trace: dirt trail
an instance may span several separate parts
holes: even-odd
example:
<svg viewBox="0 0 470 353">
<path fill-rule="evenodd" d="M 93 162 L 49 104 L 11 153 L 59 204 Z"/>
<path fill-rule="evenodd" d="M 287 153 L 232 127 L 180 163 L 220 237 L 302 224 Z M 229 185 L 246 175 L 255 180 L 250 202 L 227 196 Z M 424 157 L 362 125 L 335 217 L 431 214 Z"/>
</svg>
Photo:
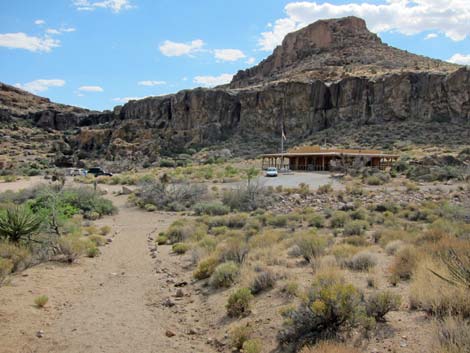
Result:
<svg viewBox="0 0 470 353">
<path fill-rule="evenodd" d="M 125 206 L 126 197 L 108 196 L 119 209 L 119 214 L 99 221 L 97 225 L 110 225 L 116 234 L 112 243 L 104 248 L 102 255 L 94 259 L 82 259 L 80 264 L 70 266 L 42 265 L 25 271 L 24 275 L 15 277 L 11 285 L 0 288 L 0 318 L 11 318 L 0 325 L 0 331 L 4 345 L 0 345 L 0 352 L 29 352 L 48 353 L 61 352 L 86 353 L 103 352 L 113 353 L 136 352 L 211 352 L 202 335 L 204 325 L 197 312 L 203 304 L 190 286 L 184 286 L 182 298 L 175 298 L 178 282 L 189 282 L 188 271 L 183 271 L 180 259 L 172 254 L 168 246 L 158 247 L 157 258 L 152 258 L 150 250 L 154 243 L 149 237 L 153 238 L 161 231 L 165 230 L 174 219 L 175 215 L 160 213 L 149 213 Z M 46 311 L 32 307 L 33 298 L 40 294 L 46 294 L 51 298 Z M 45 333 L 42 338 L 35 337 L 39 329 Z M 162 305 L 170 297 L 171 306 Z"/>
</svg>

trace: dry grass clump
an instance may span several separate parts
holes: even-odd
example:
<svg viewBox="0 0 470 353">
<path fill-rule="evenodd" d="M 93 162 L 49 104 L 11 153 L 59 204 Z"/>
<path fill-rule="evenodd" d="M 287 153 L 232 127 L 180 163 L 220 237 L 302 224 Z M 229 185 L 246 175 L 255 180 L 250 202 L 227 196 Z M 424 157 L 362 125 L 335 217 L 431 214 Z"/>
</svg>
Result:
<svg viewBox="0 0 470 353">
<path fill-rule="evenodd" d="M 235 317 L 246 316 L 250 311 L 250 303 L 253 298 L 250 288 L 239 288 L 229 296 L 227 304 L 226 303 L 227 315 L 230 317 Z"/>
<path fill-rule="evenodd" d="M 221 262 L 233 261 L 239 264 L 243 263 L 249 251 L 248 245 L 245 240 L 241 237 L 232 237 L 220 243 L 217 247 L 217 252 L 219 255 Z"/>
<path fill-rule="evenodd" d="M 365 232 L 369 227 L 369 223 L 363 220 L 352 220 L 354 221 L 349 221 L 344 224 L 344 227 L 343 234 L 347 236 L 352 236 L 356 235 L 359 236 L 364 234 Z"/>
<path fill-rule="evenodd" d="M 109 226 L 102 226 L 99 231 L 100 233 L 100 235 L 104 236 L 108 235 L 111 231 L 111 227 Z"/>
<path fill-rule="evenodd" d="M 391 281 L 394 283 L 400 280 L 409 280 L 411 277 L 415 268 L 416 268 L 418 260 L 418 251 L 414 247 L 410 245 L 410 246 L 401 247 L 397 252 L 392 263 L 390 267 Z"/>
<path fill-rule="evenodd" d="M 393 241 L 400 240 L 404 242 L 412 242 L 415 238 L 415 234 L 414 234 L 402 229 L 392 229 L 388 228 L 379 230 L 374 233 L 374 237 L 375 241 L 379 243 L 382 247 L 386 247 L 387 244 Z"/>
<path fill-rule="evenodd" d="M 414 272 L 410 287 L 410 303 L 412 307 L 424 310 L 440 317 L 444 317 L 450 314 L 455 315 L 460 315 L 464 317 L 470 317 L 470 296 L 467 288 L 457 287 L 431 274 L 431 270 L 445 277 L 450 276 L 448 268 L 441 262 L 428 256 L 420 260 Z"/>
<path fill-rule="evenodd" d="M 106 244 L 106 238 L 105 238 L 101 235 L 93 234 L 95 235 L 91 235 L 87 238 L 91 241 L 97 246 L 102 246 Z"/>
<path fill-rule="evenodd" d="M 32 261 L 32 257 L 31 253 L 28 248 L 18 244 L 11 243 L 7 241 L 0 241 L 0 257 L 6 260 L 10 260 L 13 266 L 12 272 L 20 271 L 26 268 L 31 265 Z"/>
<path fill-rule="evenodd" d="M 3 284 L 3 283 L 7 277 L 12 271 L 14 267 L 14 266 L 13 262 L 9 259 L 5 259 L 0 257 L 0 285 Z"/>
<path fill-rule="evenodd" d="M 262 270 L 257 273 L 250 286 L 251 293 L 256 295 L 262 292 L 273 288 L 275 284 L 277 279 L 275 274 L 269 270 Z"/>
<path fill-rule="evenodd" d="M 360 353 L 360 351 L 352 347 L 347 346 L 343 344 L 334 342 L 327 341 L 323 341 L 313 346 L 305 346 L 299 353 Z"/>
<path fill-rule="evenodd" d="M 245 342 L 249 340 L 251 337 L 253 330 L 254 329 L 247 325 L 242 325 L 234 328 L 233 328 L 229 334 L 230 344 L 231 347 L 238 350 L 242 349 Z"/>
<path fill-rule="evenodd" d="M 331 217 L 330 222 L 332 228 L 340 228 L 344 227 L 346 223 L 350 220 L 349 214 L 343 211 L 337 211 L 333 213 Z"/>
<path fill-rule="evenodd" d="M 399 309 L 401 302 L 401 296 L 390 291 L 386 290 L 387 291 L 375 292 L 369 296 L 366 302 L 366 311 L 368 316 L 374 317 L 375 320 L 380 321 L 385 321 L 384 317 L 387 313 L 391 311 L 395 311 Z"/>
<path fill-rule="evenodd" d="M 385 250 L 388 255 L 393 255 L 405 245 L 405 243 L 401 240 L 394 240 L 390 242 L 385 246 Z"/>
<path fill-rule="evenodd" d="M 449 316 L 436 323 L 435 328 L 436 335 L 434 337 L 434 353 L 463 353 L 470 352 L 470 322 L 459 317 L 453 317 Z"/>
<path fill-rule="evenodd" d="M 329 253 L 333 255 L 340 266 L 345 266 L 352 257 L 353 256 L 362 250 L 362 249 L 363 248 L 352 245 L 344 243 L 340 244 L 336 244 L 332 246 L 329 250 Z"/>
<path fill-rule="evenodd" d="M 328 238 L 319 236 L 313 231 L 304 231 L 298 233 L 294 235 L 293 245 L 297 246 L 300 254 L 307 262 L 311 262 L 323 254 L 328 244 L 329 240 Z"/>
<path fill-rule="evenodd" d="M 219 264 L 219 260 L 218 258 L 214 256 L 210 256 L 200 261 L 196 269 L 193 273 L 194 278 L 198 280 L 200 280 L 208 278 L 212 275 L 215 269 L 218 265 Z"/>
</svg>

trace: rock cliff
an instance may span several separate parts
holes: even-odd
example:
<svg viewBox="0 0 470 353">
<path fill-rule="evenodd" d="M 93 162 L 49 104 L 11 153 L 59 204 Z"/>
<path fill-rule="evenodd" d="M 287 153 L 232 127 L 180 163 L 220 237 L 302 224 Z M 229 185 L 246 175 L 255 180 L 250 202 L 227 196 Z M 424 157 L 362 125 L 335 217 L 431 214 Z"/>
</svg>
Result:
<svg viewBox="0 0 470 353">
<path fill-rule="evenodd" d="M 470 111 L 470 69 L 409 53 L 387 46 L 374 34 L 368 31 L 363 20 L 352 17 L 342 19 L 319 21 L 286 36 L 281 46 L 277 47 L 272 55 L 255 67 L 238 73 L 229 85 L 208 89 L 199 88 L 161 97 L 152 97 L 127 103 L 111 112 L 98 113 L 65 106 L 47 107 L 48 102 L 42 102 L 39 109 L 23 111 L 21 115 L 39 127 L 60 130 L 74 130 L 73 134 L 64 134 L 64 141 L 79 159 L 104 158 L 113 160 L 152 161 L 162 154 L 185 152 L 189 148 L 228 144 L 241 154 L 248 149 L 240 146 L 256 146 L 252 152 L 260 152 L 278 141 L 283 128 L 291 145 L 317 136 L 321 131 L 330 130 L 331 143 L 335 143 L 335 130 L 343 126 L 368 127 L 366 133 L 372 134 L 383 129 L 393 141 L 414 135 L 425 135 L 428 131 L 451 126 L 455 138 L 447 139 L 449 143 L 458 143 L 469 137 Z M 418 131 L 397 130 L 393 127 L 405 124 L 417 127 Z M 0 109 L 9 110 L 2 99 Z M 431 142 L 433 134 L 422 142 Z M 373 144 L 380 145 L 380 137 Z"/>
</svg>

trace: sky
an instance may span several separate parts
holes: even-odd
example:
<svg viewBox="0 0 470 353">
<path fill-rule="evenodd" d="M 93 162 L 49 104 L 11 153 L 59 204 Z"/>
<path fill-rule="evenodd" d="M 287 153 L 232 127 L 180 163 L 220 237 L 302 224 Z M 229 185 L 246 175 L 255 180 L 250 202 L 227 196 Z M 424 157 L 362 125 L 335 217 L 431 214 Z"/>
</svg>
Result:
<svg viewBox="0 0 470 353">
<path fill-rule="evenodd" d="M 129 100 L 172 93 L 188 88 L 213 86 L 229 82 L 238 70 L 253 66 L 270 54 L 287 33 L 301 28 L 319 19 L 356 15 L 365 19 L 369 29 L 378 34 L 385 43 L 411 52 L 470 66 L 470 0 L 343 0 L 313 1 L 263 0 L 0 0 L 0 81 L 48 98 L 53 101 L 98 110 L 110 109 Z"/>
</svg>

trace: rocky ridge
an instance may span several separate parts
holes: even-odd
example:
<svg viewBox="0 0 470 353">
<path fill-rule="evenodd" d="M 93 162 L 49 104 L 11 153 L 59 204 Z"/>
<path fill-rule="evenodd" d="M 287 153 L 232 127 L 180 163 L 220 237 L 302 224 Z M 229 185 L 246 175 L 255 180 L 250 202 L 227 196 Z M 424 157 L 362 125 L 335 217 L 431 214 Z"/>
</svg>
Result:
<svg viewBox="0 0 470 353">
<path fill-rule="evenodd" d="M 226 145 L 235 149 L 237 154 L 256 154 L 276 146 L 283 128 L 290 144 L 299 144 L 325 131 L 331 131 L 330 139 L 334 142 L 336 130 L 345 125 L 356 127 L 359 132 L 365 126 L 366 134 L 384 129 L 392 139 L 400 140 L 401 132 L 394 128 L 397 124 L 418 126 L 417 134 L 425 134 L 430 125 L 451 128 L 458 138 L 447 138 L 446 143 L 460 143 L 470 131 L 470 69 L 412 54 L 387 46 L 374 34 L 368 31 L 363 20 L 351 17 L 342 19 L 319 21 L 286 36 L 281 46 L 275 49 L 272 55 L 253 68 L 237 73 L 231 84 L 210 89 L 198 88 L 160 97 L 151 97 L 131 102 L 107 112 L 92 112 L 62 105 L 48 106 L 48 100 L 40 101 L 34 109 L 8 111 L 9 103 L 2 98 L 1 103 L 8 118 L 20 116 L 38 127 L 73 132 L 64 134 L 63 148 L 71 165 L 81 159 L 129 160 L 136 163 L 156 161 L 162 154 L 183 153 L 192 148 Z M 359 137 L 355 143 L 368 144 Z M 432 139 L 426 139 L 426 143 L 433 143 Z"/>
</svg>

